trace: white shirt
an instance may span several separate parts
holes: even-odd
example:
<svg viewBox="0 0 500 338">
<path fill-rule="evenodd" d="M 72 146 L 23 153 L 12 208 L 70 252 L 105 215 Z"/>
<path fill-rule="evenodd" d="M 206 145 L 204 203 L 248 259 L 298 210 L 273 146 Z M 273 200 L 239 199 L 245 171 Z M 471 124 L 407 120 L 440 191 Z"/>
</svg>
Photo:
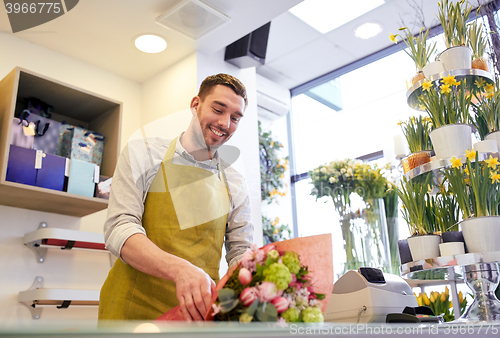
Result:
<svg viewBox="0 0 500 338">
<path fill-rule="evenodd" d="M 150 138 L 146 139 L 138 139 L 130 141 L 120 155 L 113 177 L 106 221 L 104 227 L 104 234 L 107 250 L 119 257 L 124 243 L 131 236 L 138 233 L 147 234 L 142 225 L 142 217 L 144 210 L 144 205 L 148 191 L 155 176 L 158 171 L 172 140 L 157 138 Z M 254 226 L 251 220 L 250 198 L 244 177 L 222 159 L 220 165 L 226 179 L 229 191 L 230 203 L 225 239 L 226 253 L 226 260 L 229 266 L 235 265 L 253 241 Z M 180 142 L 181 135 L 177 140 L 175 152 L 172 163 L 182 165 L 198 167 L 211 171 L 220 178 L 218 168 L 219 159 L 217 151 L 212 160 L 198 161 L 183 148 Z"/>
</svg>

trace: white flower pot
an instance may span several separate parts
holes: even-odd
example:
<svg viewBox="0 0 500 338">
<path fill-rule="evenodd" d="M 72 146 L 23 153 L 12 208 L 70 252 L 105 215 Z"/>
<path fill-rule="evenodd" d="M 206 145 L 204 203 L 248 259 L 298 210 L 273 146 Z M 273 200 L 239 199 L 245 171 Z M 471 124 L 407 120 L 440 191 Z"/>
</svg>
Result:
<svg viewBox="0 0 500 338">
<path fill-rule="evenodd" d="M 499 148 L 500 150 L 500 131 L 495 131 L 490 133 L 485 136 L 485 140 L 492 140 L 496 142 L 497 146 L 497 152 Z"/>
<path fill-rule="evenodd" d="M 439 257 L 439 245 L 441 242 L 441 237 L 438 235 L 424 235 L 420 236 L 413 236 L 408 238 L 408 243 L 412 257 L 413 261 L 421 260 Z"/>
<path fill-rule="evenodd" d="M 451 47 L 442 52 L 438 57 L 438 58 L 442 63 L 445 71 L 449 71 L 459 69 L 471 69 L 471 54 L 472 52 L 470 48 L 466 46 L 457 46 L 455 47 Z"/>
<path fill-rule="evenodd" d="M 446 242 L 448 243 L 443 243 L 439 244 L 440 255 L 443 257 L 447 256 L 451 256 L 459 254 L 464 254 L 465 252 L 464 243 L 462 242 Z"/>
<path fill-rule="evenodd" d="M 426 66 L 424 66 L 422 70 L 424 74 L 425 77 L 428 77 L 433 75 L 438 74 L 445 71 L 443 64 L 441 61 L 436 61 L 428 63 Z"/>
<path fill-rule="evenodd" d="M 488 139 L 478 142 L 473 145 L 474 150 L 480 153 L 484 153 L 497 152 L 499 148 L 496 140 L 491 139 Z M 500 138 L 500 134 L 499 132 L 499 136 Z"/>
<path fill-rule="evenodd" d="M 471 127 L 465 124 L 453 124 L 447 125 L 435 129 L 431 131 L 430 136 L 437 159 L 445 159 L 452 158 L 453 156 L 457 157 L 465 155 L 465 150 L 472 150 Z"/>
<path fill-rule="evenodd" d="M 500 251 L 500 216 L 487 216 L 485 217 L 477 217 L 464 220 L 460 223 L 460 225 L 467 248 L 469 253 L 476 253 L 485 252 Z"/>
</svg>

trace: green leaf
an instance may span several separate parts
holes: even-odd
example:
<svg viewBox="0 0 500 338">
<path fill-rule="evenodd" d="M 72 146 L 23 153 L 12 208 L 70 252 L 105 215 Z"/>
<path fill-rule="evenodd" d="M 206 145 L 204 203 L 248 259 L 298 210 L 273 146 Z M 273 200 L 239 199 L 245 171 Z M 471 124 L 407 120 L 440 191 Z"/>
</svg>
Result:
<svg viewBox="0 0 500 338">
<path fill-rule="evenodd" d="M 246 311 L 247 314 L 251 316 L 254 316 L 255 313 L 259 304 L 259 300 L 257 298 L 248 308 Z"/>
<path fill-rule="evenodd" d="M 325 294 L 321 294 L 315 293 L 316 297 L 318 300 L 322 300 L 325 299 L 326 295 Z"/>
<path fill-rule="evenodd" d="M 260 304 L 262 305 L 258 307 L 255 313 L 255 318 L 262 322 L 276 322 L 277 320 L 278 314 L 276 308 L 273 304 L 266 302 Z"/>
</svg>

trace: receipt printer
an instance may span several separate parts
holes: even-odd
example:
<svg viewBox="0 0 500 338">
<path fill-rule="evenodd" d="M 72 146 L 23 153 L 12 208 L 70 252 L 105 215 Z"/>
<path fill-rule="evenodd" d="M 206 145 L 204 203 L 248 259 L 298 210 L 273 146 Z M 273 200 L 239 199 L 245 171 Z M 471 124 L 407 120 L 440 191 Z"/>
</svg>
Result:
<svg viewBox="0 0 500 338">
<path fill-rule="evenodd" d="M 400 277 L 395 275 L 383 273 L 381 270 L 372 268 L 359 268 L 358 271 L 351 270 L 344 274 L 334 285 L 333 291 L 326 310 L 324 316 L 326 322 L 359 323 L 377 323 L 386 322 L 386 316 L 390 313 L 402 313 L 405 307 L 418 307 L 417 301 L 409 285 Z"/>
</svg>

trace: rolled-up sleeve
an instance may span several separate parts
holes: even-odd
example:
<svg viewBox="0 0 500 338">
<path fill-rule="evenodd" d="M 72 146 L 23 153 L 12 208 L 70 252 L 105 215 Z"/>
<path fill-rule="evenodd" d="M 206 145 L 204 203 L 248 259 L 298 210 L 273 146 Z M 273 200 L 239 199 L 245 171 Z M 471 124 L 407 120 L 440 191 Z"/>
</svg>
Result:
<svg viewBox="0 0 500 338">
<path fill-rule="evenodd" d="M 138 233 L 146 234 L 145 230 L 142 225 L 142 217 L 144 209 L 143 199 L 145 194 L 144 190 L 145 186 L 146 173 L 141 175 L 133 174 L 135 168 L 131 165 L 131 161 L 140 161 L 147 160 L 147 156 L 139 157 L 133 146 L 129 144 L 125 147 L 120 156 L 112 179 L 111 190 L 108 206 L 107 220 L 104 225 L 104 235 L 106 247 L 111 253 L 119 257 L 122 248 L 126 240 L 131 236 Z"/>
<path fill-rule="evenodd" d="M 236 194 L 230 194 L 234 197 L 232 199 L 233 207 L 228 216 L 228 223 L 226 231 L 225 248 L 226 246 L 226 260 L 230 268 L 239 261 L 244 253 L 251 245 L 253 241 L 254 229 L 254 225 L 251 220 L 251 211 L 250 198 L 247 186 L 245 181 L 242 177 L 235 180 L 228 179 L 228 185 L 230 192 L 238 191 Z"/>
</svg>

